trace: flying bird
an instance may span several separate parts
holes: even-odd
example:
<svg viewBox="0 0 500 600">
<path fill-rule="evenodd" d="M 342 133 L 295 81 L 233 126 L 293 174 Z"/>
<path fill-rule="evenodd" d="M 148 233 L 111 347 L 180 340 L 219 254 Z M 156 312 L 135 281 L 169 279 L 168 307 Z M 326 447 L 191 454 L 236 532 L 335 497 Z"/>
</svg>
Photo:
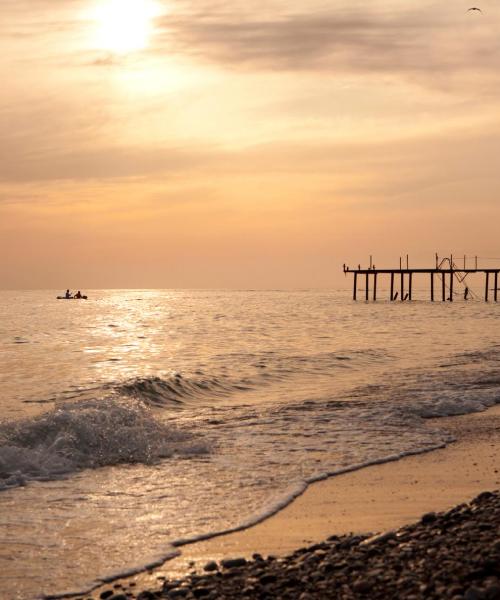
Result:
<svg viewBox="0 0 500 600">
<path fill-rule="evenodd" d="M 472 11 L 478 11 L 482 13 L 482 10 L 480 8 L 476 7 L 472 7 L 468 9 L 467 12 Z"/>
</svg>

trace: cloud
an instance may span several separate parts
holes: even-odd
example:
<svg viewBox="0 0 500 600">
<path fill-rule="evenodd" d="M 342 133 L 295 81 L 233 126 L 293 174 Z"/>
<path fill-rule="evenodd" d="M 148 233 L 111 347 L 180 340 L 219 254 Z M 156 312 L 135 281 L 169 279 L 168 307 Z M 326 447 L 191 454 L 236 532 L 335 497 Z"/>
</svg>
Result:
<svg viewBox="0 0 500 600">
<path fill-rule="evenodd" d="M 150 57 L 140 53 L 124 57 L 65 48 L 66 55 L 42 44 L 21 43 L 28 67 L 10 70 L 8 52 L 3 57 L 5 86 L 0 104 L 0 181 L 29 181 L 115 179 L 210 170 L 220 172 L 284 172 L 303 171 L 331 173 L 347 158 L 361 170 L 370 151 L 397 160 L 397 152 L 389 152 L 387 137 L 401 136 L 396 148 L 415 137 L 416 124 L 439 133 L 427 139 L 431 145 L 441 136 L 449 137 L 450 128 L 468 122 L 472 131 L 482 127 L 472 119 L 485 105 L 475 101 L 489 92 L 497 105 L 496 89 L 500 79 L 500 38 L 495 31 L 500 10 L 492 7 L 485 19 L 468 16 L 462 6 L 450 7 L 426 0 L 417 11 L 415 1 L 396 9 L 389 2 L 335 3 L 317 9 L 313 0 L 304 12 L 304 2 L 255 1 L 230 3 L 207 0 L 169 2 L 171 10 L 157 21 L 157 32 L 150 53 L 157 56 L 190 55 L 198 65 L 182 65 L 187 75 L 208 62 L 230 72 L 214 84 L 197 83 L 171 92 L 168 87 L 140 96 L 141 86 L 168 77 L 169 68 L 156 59 L 149 75 L 126 84 L 129 75 L 141 73 Z M 23 31 L 43 38 L 47 30 L 70 30 L 83 4 L 81 0 L 61 0 L 54 9 L 53 0 L 6 0 L 6 12 Z M 413 88 L 403 85 L 396 91 L 383 85 L 385 75 L 395 75 L 459 91 L 453 102 L 426 93 L 409 102 Z M 56 69 L 51 61 L 39 68 L 38 49 L 66 64 L 86 65 L 86 69 Z M 238 138 L 239 151 L 229 152 L 223 145 L 227 131 Z M 342 90 L 342 75 L 359 75 L 355 88 Z M 351 142 L 364 136 L 383 141 L 378 147 Z M 262 71 L 285 72 L 286 78 L 259 79 Z M 274 142 L 248 148 L 256 139 Z M 300 130 L 307 141 L 299 142 L 293 136 Z M 230 77 L 235 70 L 253 77 Z M 247 135 L 254 125 L 260 135 Z M 417 150 L 428 155 L 423 142 Z M 213 128 L 203 128 L 206 122 L 215 124 Z"/>
<path fill-rule="evenodd" d="M 41 202 L 46 202 L 46 196 L 39 193 L 26 191 L 26 192 L 15 191 L 9 190 L 11 191 L 0 191 L 0 206 L 8 207 L 8 206 L 31 205 Z"/>
<path fill-rule="evenodd" d="M 346 198 L 387 199 L 404 196 L 409 189 L 415 192 L 461 182 L 482 182 L 482 186 L 498 182 L 497 156 L 500 152 L 500 130 L 482 128 L 474 133 L 469 130 L 430 134 L 382 141 L 301 141 L 281 140 L 232 150 L 220 145 L 193 142 L 149 145 L 104 144 L 69 148 L 65 144 L 48 152 L 30 152 L 30 139 L 9 140 L 0 153 L 0 183 L 19 184 L 32 182 L 73 181 L 82 183 L 94 181 L 107 182 L 136 179 L 171 181 L 182 187 L 200 185 L 237 190 L 239 182 L 264 181 L 288 187 L 292 177 L 307 184 L 312 190 L 331 189 L 333 196 Z"/>
<path fill-rule="evenodd" d="M 176 146 L 160 148 L 101 146 L 94 149 L 81 149 L 74 151 L 61 149 L 50 153 L 29 153 L 24 143 L 0 152 L 0 182 L 18 182 L 66 180 L 83 181 L 142 177 L 156 173 L 166 175 L 179 174 L 193 169 L 202 164 L 210 161 L 211 154 L 193 148 L 186 150 Z"/>
<path fill-rule="evenodd" d="M 3 38 L 8 37 L 13 39 L 17 38 L 21 39 L 34 38 L 53 33 L 70 32 L 80 21 L 77 16 L 82 6 L 81 0 L 66 0 L 58 2 L 57 7 L 52 0 L 2 0 L 2 19 L 0 23 L 0 32 Z"/>
<path fill-rule="evenodd" d="M 430 78 L 469 70 L 495 72 L 500 68 L 500 38 L 497 34 L 500 14 L 492 8 L 488 18 L 479 23 L 458 5 L 452 9 L 437 3 L 423 4 L 419 10 L 414 5 L 402 10 L 384 8 L 377 2 L 362 9 L 334 6 L 330 10 L 313 11 L 301 14 L 278 11 L 263 18 L 258 15 L 218 9 L 217 3 L 212 11 L 205 5 L 204 10 L 167 15 L 161 22 L 161 33 L 156 50 L 160 52 L 174 51 L 235 69 L 252 70 L 299 71 L 309 70 L 336 73 L 395 73 Z"/>
</svg>

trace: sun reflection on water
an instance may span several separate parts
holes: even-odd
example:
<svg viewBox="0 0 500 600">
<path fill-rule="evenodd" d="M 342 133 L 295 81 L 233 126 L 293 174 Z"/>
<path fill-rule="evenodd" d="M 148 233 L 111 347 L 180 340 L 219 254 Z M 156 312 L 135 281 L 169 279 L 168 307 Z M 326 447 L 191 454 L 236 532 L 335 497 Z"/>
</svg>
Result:
<svg viewBox="0 0 500 600">
<path fill-rule="evenodd" d="M 168 300 L 165 293 L 161 294 L 151 291 L 144 293 L 144 301 L 135 301 L 127 295 L 121 298 L 109 298 L 111 312 L 104 312 L 94 321 L 91 339 L 92 343 L 82 350 L 88 355 L 96 378 L 105 381 L 119 381 L 131 376 L 144 375 L 157 371 L 160 354 L 165 359 L 166 350 L 172 341 L 165 337 L 164 322 L 168 321 L 171 310 L 168 306 Z M 155 303 L 155 295 L 159 297 Z M 139 372 L 136 364 L 140 364 Z M 160 305 L 160 297 L 163 301 Z"/>
</svg>

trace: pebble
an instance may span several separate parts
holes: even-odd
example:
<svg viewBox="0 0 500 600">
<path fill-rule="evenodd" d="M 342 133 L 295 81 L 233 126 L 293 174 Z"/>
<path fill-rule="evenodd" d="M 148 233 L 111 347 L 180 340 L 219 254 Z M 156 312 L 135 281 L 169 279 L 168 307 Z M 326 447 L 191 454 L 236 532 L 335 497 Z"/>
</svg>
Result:
<svg viewBox="0 0 500 600">
<path fill-rule="evenodd" d="M 500 582 L 493 582 L 488 584 L 485 590 L 487 600 L 500 600 Z"/>
<path fill-rule="evenodd" d="M 167 598 L 183 598 L 187 596 L 189 591 L 188 588 L 180 587 L 177 588 L 169 589 L 168 593 Z"/>
<path fill-rule="evenodd" d="M 193 590 L 193 595 L 197 598 L 203 598 L 207 596 L 211 593 L 211 589 L 207 587 L 198 587 Z"/>
<path fill-rule="evenodd" d="M 241 567 L 247 564 L 247 560 L 244 558 L 233 558 L 231 559 L 225 559 L 221 560 L 221 564 L 224 568 L 229 569 L 237 567 Z"/>
<path fill-rule="evenodd" d="M 485 600 L 485 594 L 483 590 L 478 588 L 479 587 L 472 586 L 465 592 L 464 596 L 464 600 Z"/>
<path fill-rule="evenodd" d="M 137 600 L 156 600 L 157 596 L 152 592 L 148 591 L 143 591 L 137 596 Z"/>
<path fill-rule="evenodd" d="M 277 579 L 276 575 L 272 574 L 265 574 L 260 577 L 259 581 L 262 585 L 266 585 L 277 581 Z"/>
<path fill-rule="evenodd" d="M 136 595 L 128 594 L 131 600 L 145 600 L 149 598 L 219 600 L 233 600 L 239 598 L 251 600 L 321 600 L 328 598 L 347 600 L 500 600 L 500 492 L 484 492 L 469 504 L 462 504 L 445 513 L 427 513 L 416 523 L 397 531 L 376 536 L 331 536 L 327 542 L 298 550 L 283 559 L 272 556 L 265 558 L 255 553 L 251 562 L 242 557 L 220 560 L 221 572 L 216 561 L 207 562 L 204 568 L 205 574 L 189 575 L 180 580 L 165 580 L 162 593 L 144 592 Z M 106 590 L 101 593 L 100 600 L 125 600 L 125 595 Z"/>
<path fill-rule="evenodd" d="M 425 514 L 424 514 L 421 519 L 421 521 L 423 524 L 427 524 L 431 523 L 435 521 L 437 517 L 436 513 L 432 512 L 430 512 Z"/>
</svg>

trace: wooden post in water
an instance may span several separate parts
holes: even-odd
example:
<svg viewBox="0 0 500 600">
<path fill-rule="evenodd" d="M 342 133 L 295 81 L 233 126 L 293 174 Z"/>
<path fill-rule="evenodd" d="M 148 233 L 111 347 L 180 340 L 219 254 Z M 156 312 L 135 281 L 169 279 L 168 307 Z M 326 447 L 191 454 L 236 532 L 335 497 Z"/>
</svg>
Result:
<svg viewBox="0 0 500 600">
<path fill-rule="evenodd" d="M 353 274 L 353 300 L 357 301 L 358 289 L 363 294 L 363 283 L 365 287 L 364 294 L 366 302 L 377 299 L 379 275 L 390 275 L 390 302 L 397 300 L 400 294 L 400 301 L 413 300 L 413 279 L 416 274 L 430 275 L 430 300 L 433 302 L 439 299 L 439 277 L 441 277 L 441 298 L 443 302 L 447 301 L 451 302 L 455 301 L 454 292 L 459 282 L 465 285 L 464 300 L 468 299 L 470 290 L 465 284 L 466 277 L 472 273 L 480 273 L 485 275 L 484 299 L 487 303 L 490 299 L 490 285 L 493 292 L 491 300 L 499 303 L 500 289 L 499 285 L 500 273 L 500 266 L 478 269 L 469 268 L 469 257 L 463 255 L 463 270 L 462 268 L 462 255 L 459 260 L 460 267 L 453 262 L 453 256 L 445 257 L 438 263 L 439 258 L 436 254 L 437 268 L 409 268 L 408 256 L 406 256 L 406 269 L 400 256 L 399 268 L 377 268 L 372 264 L 366 268 L 362 268 L 359 264 L 357 269 L 351 270 L 344 264 L 343 270 L 344 274 Z M 373 293 L 370 289 L 370 281 L 373 274 Z M 359 282 L 359 278 L 364 275 L 364 282 Z M 395 279 L 399 272 L 399 280 Z M 446 280 L 449 275 L 449 284 Z M 408 289 L 405 292 L 405 285 Z M 473 257 L 476 261 L 478 257 Z"/>
</svg>

